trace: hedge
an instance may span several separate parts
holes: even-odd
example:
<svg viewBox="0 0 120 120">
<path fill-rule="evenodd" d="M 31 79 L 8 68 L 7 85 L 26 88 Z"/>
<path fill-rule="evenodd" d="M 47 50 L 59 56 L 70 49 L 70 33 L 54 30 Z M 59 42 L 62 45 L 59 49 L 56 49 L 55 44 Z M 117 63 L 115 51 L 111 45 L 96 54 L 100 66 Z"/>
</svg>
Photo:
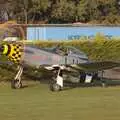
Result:
<svg viewBox="0 0 120 120">
<path fill-rule="evenodd" d="M 105 39 L 103 40 L 87 40 L 81 41 L 83 40 L 76 40 L 67 42 L 63 41 L 65 42 L 43 42 L 41 41 L 32 43 L 32 44 L 41 48 L 47 47 L 51 47 L 59 45 L 66 46 L 73 46 L 81 50 L 87 54 L 90 60 L 99 61 L 120 61 L 120 40 L 109 40 Z"/>
</svg>

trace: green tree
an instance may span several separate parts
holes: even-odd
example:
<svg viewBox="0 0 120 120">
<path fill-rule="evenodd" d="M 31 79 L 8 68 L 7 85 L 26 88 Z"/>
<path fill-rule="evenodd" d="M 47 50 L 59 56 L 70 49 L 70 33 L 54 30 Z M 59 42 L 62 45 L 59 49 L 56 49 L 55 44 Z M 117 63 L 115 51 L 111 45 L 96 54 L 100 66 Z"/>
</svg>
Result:
<svg viewBox="0 0 120 120">
<path fill-rule="evenodd" d="M 95 20 L 97 23 L 112 24 L 119 24 L 120 22 L 120 0 L 1 0 L 0 3 L 1 4 L 5 6 L 4 9 L 6 15 L 7 12 L 8 19 L 11 19 L 19 21 L 22 23 L 29 23 L 30 21 L 33 23 L 36 21 L 47 21 L 50 23 L 69 23 L 77 21 L 82 22 L 86 22 L 84 23 L 91 22 L 92 20 L 93 24 Z M 1 17 L 1 13 L 0 11 L 0 15 Z M 3 7 L 2 5 L 1 8 Z"/>
<path fill-rule="evenodd" d="M 66 23 L 75 21 L 75 6 L 74 2 L 65 0 L 59 0 L 56 2 L 57 3 L 52 6 L 53 8 L 52 7 L 51 17 L 51 21 L 55 23 Z"/>
<path fill-rule="evenodd" d="M 117 0 L 80 0 L 78 4 L 77 5 L 77 12 L 76 16 L 78 16 L 78 20 L 80 21 L 87 22 L 95 20 L 99 21 L 99 22 L 104 20 L 108 16 L 114 17 L 115 15 L 118 16 L 119 10 L 119 5 Z M 108 17 L 107 19 L 109 19 Z M 113 21 L 114 23 L 114 20 Z"/>
<path fill-rule="evenodd" d="M 29 11 L 31 10 L 32 6 L 32 0 L 10 0 L 9 3 L 8 10 L 11 14 L 12 12 L 13 17 L 12 15 L 12 19 L 19 21 L 19 20 L 22 21 L 24 21 L 22 22 L 27 24 L 28 22 Z"/>
<path fill-rule="evenodd" d="M 41 0 L 33 0 L 33 6 L 32 10 L 33 20 L 32 18 L 33 21 L 40 20 L 44 20 L 48 19 L 49 14 L 48 11 L 51 6 L 51 1 L 49 0 L 43 0 L 45 1 Z"/>
<path fill-rule="evenodd" d="M 103 15 L 102 14 L 100 10 L 99 9 L 99 0 L 81 0 L 77 6 L 77 15 L 75 16 L 78 16 L 78 20 L 83 22 L 87 22 L 93 20 L 98 20 L 101 18 L 99 17 Z"/>
</svg>

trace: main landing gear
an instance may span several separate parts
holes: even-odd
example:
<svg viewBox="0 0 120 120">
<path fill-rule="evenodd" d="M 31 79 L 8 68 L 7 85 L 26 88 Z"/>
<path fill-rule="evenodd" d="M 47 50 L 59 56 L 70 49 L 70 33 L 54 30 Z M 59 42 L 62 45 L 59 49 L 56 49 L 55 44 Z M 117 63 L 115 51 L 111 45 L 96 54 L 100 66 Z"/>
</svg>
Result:
<svg viewBox="0 0 120 120">
<path fill-rule="evenodd" d="M 54 81 L 53 79 L 50 84 L 50 90 L 53 91 L 61 91 L 63 87 L 63 77 L 62 73 L 63 75 L 62 70 L 60 67 L 57 74 L 57 76 Z"/>
<path fill-rule="evenodd" d="M 22 66 L 18 66 L 19 71 L 18 72 L 14 79 L 14 80 L 11 81 L 11 88 L 15 89 L 22 88 L 21 76 L 23 72 L 23 67 Z"/>
</svg>

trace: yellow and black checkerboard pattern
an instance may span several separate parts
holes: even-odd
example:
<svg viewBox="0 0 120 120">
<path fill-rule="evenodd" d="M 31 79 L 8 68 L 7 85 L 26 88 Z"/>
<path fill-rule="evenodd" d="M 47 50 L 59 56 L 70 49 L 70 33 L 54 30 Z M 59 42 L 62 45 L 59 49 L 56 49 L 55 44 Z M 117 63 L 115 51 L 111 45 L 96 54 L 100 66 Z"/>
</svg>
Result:
<svg viewBox="0 0 120 120">
<path fill-rule="evenodd" d="M 20 44 L 17 43 L 13 43 L 15 44 L 8 44 L 4 45 L 3 55 L 4 54 L 9 57 L 7 58 L 11 61 L 15 63 L 20 63 L 22 59 L 23 53 L 23 51 L 24 45 L 19 43 Z"/>
<path fill-rule="evenodd" d="M 20 63 L 21 62 L 22 54 L 23 54 L 22 49 L 23 46 L 20 44 L 11 44 L 11 51 L 9 55 L 8 56 L 11 61 L 15 63 Z"/>
</svg>

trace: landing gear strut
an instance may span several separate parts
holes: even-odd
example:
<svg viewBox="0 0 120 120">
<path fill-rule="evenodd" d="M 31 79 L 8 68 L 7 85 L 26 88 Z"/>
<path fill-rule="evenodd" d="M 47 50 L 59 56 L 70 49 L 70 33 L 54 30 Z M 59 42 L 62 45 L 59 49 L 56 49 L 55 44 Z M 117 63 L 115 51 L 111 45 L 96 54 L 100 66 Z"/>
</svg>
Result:
<svg viewBox="0 0 120 120">
<path fill-rule="evenodd" d="M 14 79 L 14 80 L 11 81 L 11 88 L 15 89 L 22 88 L 21 76 L 23 72 L 23 67 L 22 66 L 18 66 L 19 71 L 18 72 Z"/>
<path fill-rule="evenodd" d="M 50 90 L 53 91 L 61 91 L 63 87 L 63 80 L 62 71 L 60 67 L 57 74 L 57 76 L 54 81 L 53 80 L 50 84 Z"/>
</svg>

